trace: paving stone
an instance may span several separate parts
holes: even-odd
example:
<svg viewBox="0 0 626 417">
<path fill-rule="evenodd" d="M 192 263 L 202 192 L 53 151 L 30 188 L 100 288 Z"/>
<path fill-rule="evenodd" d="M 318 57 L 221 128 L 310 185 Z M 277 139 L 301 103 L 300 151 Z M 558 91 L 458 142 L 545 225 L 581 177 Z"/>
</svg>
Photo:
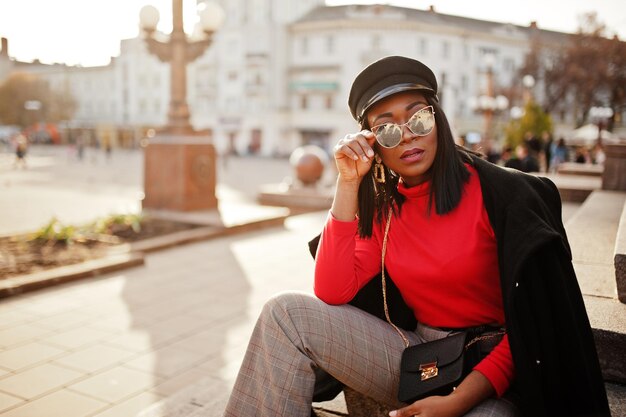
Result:
<svg viewBox="0 0 626 417">
<path fill-rule="evenodd" d="M 107 405 L 106 403 L 84 395 L 66 390 L 60 390 L 45 396 L 11 409 L 2 413 L 2 417 L 19 417 L 52 416 L 75 417 L 83 417 L 98 411 Z"/>
</svg>

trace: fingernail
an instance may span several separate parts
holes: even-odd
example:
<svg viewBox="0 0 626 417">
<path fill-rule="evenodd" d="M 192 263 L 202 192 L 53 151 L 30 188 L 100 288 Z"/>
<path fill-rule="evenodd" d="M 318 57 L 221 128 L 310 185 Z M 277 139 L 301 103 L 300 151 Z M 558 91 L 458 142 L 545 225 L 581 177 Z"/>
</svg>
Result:
<svg viewBox="0 0 626 417">
<path fill-rule="evenodd" d="M 353 158 L 354 160 L 358 160 L 358 156 L 356 155 L 354 155 Z"/>
<path fill-rule="evenodd" d="M 396 416 L 397 415 L 397 411 L 395 410 L 390 412 L 389 411 L 389 416 L 392 417 Z"/>
<path fill-rule="evenodd" d="M 373 150 L 369 149 L 367 152 L 367 153 L 370 157 L 374 156 L 374 154 Z"/>
<path fill-rule="evenodd" d="M 367 156 L 363 155 L 365 156 L 362 156 L 362 160 L 365 162 L 368 162 L 368 160 Z"/>
</svg>

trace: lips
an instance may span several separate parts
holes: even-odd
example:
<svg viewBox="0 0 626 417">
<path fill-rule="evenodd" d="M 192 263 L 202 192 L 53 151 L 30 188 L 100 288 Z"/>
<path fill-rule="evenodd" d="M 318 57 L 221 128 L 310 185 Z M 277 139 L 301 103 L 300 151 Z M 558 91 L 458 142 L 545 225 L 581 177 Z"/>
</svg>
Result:
<svg viewBox="0 0 626 417">
<path fill-rule="evenodd" d="M 407 161 L 412 161 L 421 159 L 422 156 L 425 150 L 417 148 L 413 148 L 406 151 L 401 154 L 400 159 Z"/>
</svg>

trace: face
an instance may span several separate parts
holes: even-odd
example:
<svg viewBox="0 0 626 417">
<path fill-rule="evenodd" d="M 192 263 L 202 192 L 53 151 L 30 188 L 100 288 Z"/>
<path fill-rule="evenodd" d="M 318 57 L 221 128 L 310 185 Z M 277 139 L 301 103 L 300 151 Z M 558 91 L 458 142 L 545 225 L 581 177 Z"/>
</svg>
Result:
<svg viewBox="0 0 626 417">
<path fill-rule="evenodd" d="M 406 126 L 402 126 L 402 137 L 400 143 L 395 148 L 385 148 L 376 143 L 375 150 L 381 157 L 384 164 L 399 175 L 407 186 L 413 186 L 421 183 L 429 179 L 431 170 L 437 149 L 437 126 L 435 125 L 429 133 L 424 136 L 420 136 L 414 133 Z M 429 105 L 424 96 L 418 92 L 408 91 L 395 94 L 383 99 L 372 106 L 367 113 L 367 120 L 370 127 L 393 123 L 400 125 L 406 124 L 414 114 Z"/>
</svg>

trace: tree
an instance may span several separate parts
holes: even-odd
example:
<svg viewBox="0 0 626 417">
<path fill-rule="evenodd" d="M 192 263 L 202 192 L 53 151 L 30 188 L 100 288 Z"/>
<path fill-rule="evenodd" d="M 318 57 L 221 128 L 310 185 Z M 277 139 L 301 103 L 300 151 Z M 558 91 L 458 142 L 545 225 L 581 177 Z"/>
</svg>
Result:
<svg viewBox="0 0 626 417">
<path fill-rule="evenodd" d="M 70 95 L 52 90 L 47 82 L 33 74 L 21 73 L 12 73 L 0 86 L 0 123 L 5 124 L 18 125 L 22 127 L 26 127 L 38 122 L 49 122 L 54 123 L 72 118 L 76 106 L 74 98 Z"/>
<path fill-rule="evenodd" d="M 522 69 L 523 73 L 530 73 L 538 80 L 543 80 L 544 92 L 543 108 L 549 113 L 560 112 L 573 112 L 578 126 L 588 122 L 589 109 L 594 106 L 609 106 L 614 110 L 614 114 L 620 113 L 626 105 L 626 43 L 621 41 L 615 36 L 611 39 L 607 37 L 608 30 L 594 12 L 581 16 L 579 32 L 570 36 L 569 42 L 563 46 L 549 48 L 537 42 L 533 44 Z M 613 119 L 608 124 L 612 127 Z"/>
<path fill-rule="evenodd" d="M 505 128 L 506 136 L 506 144 L 513 149 L 518 145 L 523 143 L 525 132 L 532 132 L 536 137 L 540 137 L 543 132 L 553 133 L 553 124 L 550 115 L 544 112 L 543 108 L 532 100 L 529 100 L 524 107 L 524 113 L 520 119 L 512 119 Z"/>
</svg>

